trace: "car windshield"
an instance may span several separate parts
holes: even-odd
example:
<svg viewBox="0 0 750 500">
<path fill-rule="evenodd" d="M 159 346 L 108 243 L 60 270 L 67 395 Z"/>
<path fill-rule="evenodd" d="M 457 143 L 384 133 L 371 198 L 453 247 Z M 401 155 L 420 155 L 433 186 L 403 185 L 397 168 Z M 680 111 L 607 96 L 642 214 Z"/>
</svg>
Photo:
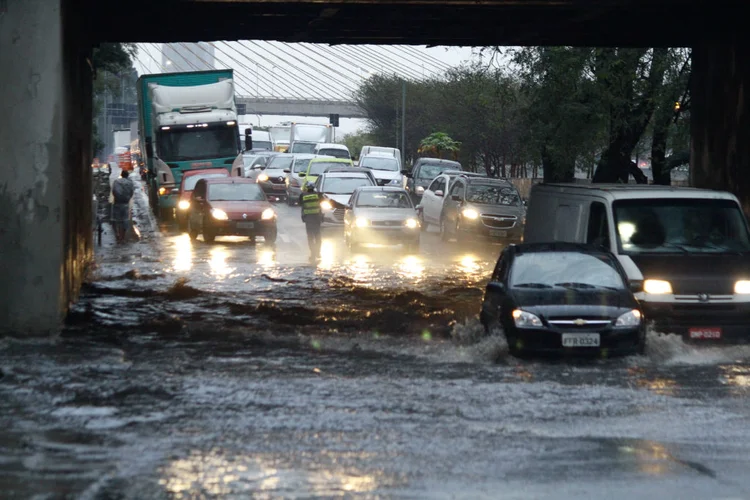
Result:
<svg viewBox="0 0 750 500">
<path fill-rule="evenodd" d="M 630 199 L 614 201 L 613 207 L 614 218 L 618 233 L 618 243 L 620 251 L 625 254 L 664 253 L 733 253 L 750 251 L 750 239 L 745 218 L 737 203 L 732 200 L 704 199 Z"/>
<path fill-rule="evenodd" d="M 348 177 L 326 177 L 323 182 L 321 192 L 329 194 L 346 194 L 350 195 L 357 187 L 374 185 L 366 176 Z"/>
<path fill-rule="evenodd" d="M 466 201 L 473 203 L 493 205 L 518 206 L 521 204 L 520 196 L 514 188 L 507 186 L 502 186 L 487 184 L 470 184 L 467 191 Z"/>
<path fill-rule="evenodd" d="M 230 126 L 217 126 L 206 128 L 179 128 L 168 130 L 159 130 L 157 144 L 159 158 L 165 162 L 182 161 L 231 157 L 236 157 L 239 152 L 239 140 L 236 127 Z"/>
<path fill-rule="evenodd" d="M 290 169 L 294 161 L 294 158 L 290 156 L 273 156 L 267 165 L 267 169 L 280 169 L 278 170 Z"/>
<path fill-rule="evenodd" d="M 228 173 L 225 171 L 222 173 L 213 173 L 199 174 L 187 177 L 186 177 L 183 188 L 184 191 L 190 191 L 194 190 L 195 186 L 200 179 L 216 178 L 221 177 L 228 177 Z"/>
<path fill-rule="evenodd" d="M 295 142 L 292 146 L 290 153 L 306 153 L 310 154 L 313 153 L 318 143 Z"/>
<path fill-rule="evenodd" d="M 451 170 L 457 170 L 454 166 L 450 165 L 430 164 L 422 164 L 419 170 L 418 179 L 433 179 L 442 173 L 442 171 L 450 169 Z"/>
<path fill-rule="evenodd" d="M 313 157 L 308 157 L 306 158 L 295 158 L 292 170 L 292 172 L 297 173 L 306 171 Z"/>
<path fill-rule="evenodd" d="M 360 167 L 368 168 L 373 170 L 394 171 L 399 171 L 399 164 L 398 160 L 394 158 L 384 157 L 364 157 L 360 162 Z"/>
<path fill-rule="evenodd" d="M 258 155 L 251 156 L 247 156 L 243 155 L 242 159 L 245 167 L 250 167 L 255 164 L 257 163 L 261 163 L 262 161 L 260 156 Z"/>
<path fill-rule="evenodd" d="M 309 166 L 309 170 L 307 175 L 312 176 L 317 176 L 325 172 L 325 170 L 331 167 L 335 167 L 352 166 L 347 163 L 342 163 L 322 161 L 316 162 L 311 162 Z"/>
<path fill-rule="evenodd" d="M 213 184 L 209 185 L 208 196 L 209 200 L 214 201 L 262 201 L 266 199 L 261 187 L 257 184 L 243 183 L 239 184 L 225 184 Z"/>
<path fill-rule="evenodd" d="M 346 150 L 340 149 L 331 149 L 325 148 L 327 149 L 320 149 L 317 154 L 322 155 L 331 156 L 337 158 L 350 159 L 350 154 Z"/>
<path fill-rule="evenodd" d="M 610 288 L 621 289 L 625 288 L 624 279 L 613 265 L 609 257 L 605 254 L 601 255 L 589 254 L 578 252 L 542 252 L 521 254 L 514 259 L 511 269 L 509 282 L 511 287 L 524 288 L 542 288 L 553 287 L 576 288 Z"/>
<path fill-rule="evenodd" d="M 382 191 L 362 191 L 357 198 L 356 206 L 361 207 L 403 208 L 413 208 L 410 198 L 407 193 L 399 191 L 392 192 Z"/>
</svg>

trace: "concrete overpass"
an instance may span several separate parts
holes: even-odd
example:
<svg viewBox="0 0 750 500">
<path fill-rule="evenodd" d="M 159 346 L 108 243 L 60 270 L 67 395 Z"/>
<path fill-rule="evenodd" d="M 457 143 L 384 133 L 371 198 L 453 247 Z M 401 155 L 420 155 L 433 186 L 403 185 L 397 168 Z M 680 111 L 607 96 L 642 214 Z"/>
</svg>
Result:
<svg viewBox="0 0 750 500">
<path fill-rule="evenodd" d="M 354 102 L 344 101 L 334 101 L 287 99 L 260 98 L 248 97 L 237 97 L 237 104 L 246 106 L 246 114 L 276 115 L 289 116 L 328 116 L 332 114 L 337 114 L 343 118 L 366 118 L 365 114 Z"/>
<path fill-rule="evenodd" d="M 41 335 L 57 332 L 70 303 L 75 300 L 92 256 L 91 204 L 92 46 L 103 41 L 159 42 L 244 39 L 364 44 L 648 46 L 693 46 L 693 73 L 691 95 L 692 151 L 691 181 L 695 186 L 733 190 L 750 210 L 750 100 L 746 98 L 750 84 L 750 31 L 745 29 L 744 3 L 728 0 L 399 0 L 131 0 L 113 12 L 111 3 L 95 0 L 0 0 L 0 115 L 5 120 L 0 135 L 0 334 Z"/>
</svg>

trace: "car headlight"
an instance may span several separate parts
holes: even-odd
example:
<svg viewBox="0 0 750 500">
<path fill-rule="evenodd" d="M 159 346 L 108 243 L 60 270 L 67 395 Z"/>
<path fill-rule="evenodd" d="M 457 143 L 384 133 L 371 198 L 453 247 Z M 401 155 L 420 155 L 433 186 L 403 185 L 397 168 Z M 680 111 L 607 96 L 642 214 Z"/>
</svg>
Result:
<svg viewBox="0 0 750 500">
<path fill-rule="evenodd" d="M 186 200 L 180 200 L 178 204 L 178 208 L 181 210 L 185 210 L 189 209 L 190 205 L 190 202 Z"/>
<path fill-rule="evenodd" d="M 166 194 L 167 190 L 165 187 L 160 187 L 158 191 L 159 195 L 163 195 Z"/>
<path fill-rule="evenodd" d="M 388 184 L 393 186 L 400 185 L 402 181 L 399 179 L 392 179 Z"/>
<path fill-rule="evenodd" d="M 642 315 L 640 311 L 636 309 L 627 312 L 618 317 L 615 323 L 615 327 L 631 327 L 638 326 L 641 322 Z"/>
<path fill-rule="evenodd" d="M 365 218 L 361 217 L 357 217 L 355 221 L 356 226 L 362 228 L 360 227 L 365 227 L 369 226 L 369 222 L 370 221 Z"/>
<path fill-rule="evenodd" d="M 269 180 L 269 178 L 267 174 L 259 174 L 257 178 L 257 182 L 265 182 Z"/>
<path fill-rule="evenodd" d="M 734 293 L 737 294 L 750 294 L 750 281 L 744 280 L 740 280 L 735 283 L 734 289 Z"/>
<path fill-rule="evenodd" d="M 215 208 L 211 210 L 211 213 L 214 218 L 218 220 L 228 220 L 228 216 L 224 210 L 218 209 Z"/>
<path fill-rule="evenodd" d="M 646 279 L 643 284 L 643 292 L 651 294 L 672 294 L 672 289 L 671 285 L 668 281 L 652 279 Z"/>
<path fill-rule="evenodd" d="M 462 216 L 468 219 L 477 219 L 479 215 L 477 211 L 473 209 L 469 208 L 462 210 Z"/>
<path fill-rule="evenodd" d="M 424 187 L 420 186 L 417 186 L 415 191 L 417 195 L 421 195 L 423 194 L 425 190 Z"/>
<path fill-rule="evenodd" d="M 537 327 L 541 327 L 542 323 L 539 317 L 535 315 L 525 311 L 518 309 L 512 311 L 512 315 L 516 327 L 522 328 Z"/>
<path fill-rule="evenodd" d="M 323 210 L 331 210 L 334 208 L 333 207 L 330 201 L 326 200 L 322 200 L 324 201 L 321 201 L 320 205 Z"/>
<path fill-rule="evenodd" d="M 412 229 L 416 228 L 420 225 L 419 224 L 417 220 L 412 218 L 408 218 L 404 223 L 406 227 Z"/>
<path fill-rule="evenodd" d="M 275 213 L 271 208 L 267 208 L 262 212 L 261 217 L 262 220 L 269 220 L 274 218 L 276 214 Z"/>
</svg>

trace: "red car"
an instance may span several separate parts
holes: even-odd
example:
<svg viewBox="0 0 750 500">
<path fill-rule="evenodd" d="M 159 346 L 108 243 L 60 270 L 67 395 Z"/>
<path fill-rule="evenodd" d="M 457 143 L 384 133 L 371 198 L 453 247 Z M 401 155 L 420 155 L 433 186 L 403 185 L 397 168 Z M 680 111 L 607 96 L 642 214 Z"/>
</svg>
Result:
<svg viewBox="0 0 750 500">
<path fill-rule="evenodd" d="M 178 226 L 181 232 L 187 231 L 188 221 L 187 217 L 193 190 L 200 179 L 229 177 L 229 173 L 226 169 L 220 168 L 204 169 L 192 170 L 184 172 L 183 176 L 179 189 L 176 216 Z"/>
<path fill-rule="evenodd" d="M 237 177 L 202 179 L 198 181 L 193 192 L 188 213 L 188 229 L 191 239 L 195 240 L 202 233 L 205 242 L 213 242 L 216 236 L 225 235 L 247 236 L 254 241 L 257 236 L 263 236 L 266 243 L 275 243 L 277 235 L 277 221 L 276 214 L 261 187 L 253 180 Z"/>
</svg>

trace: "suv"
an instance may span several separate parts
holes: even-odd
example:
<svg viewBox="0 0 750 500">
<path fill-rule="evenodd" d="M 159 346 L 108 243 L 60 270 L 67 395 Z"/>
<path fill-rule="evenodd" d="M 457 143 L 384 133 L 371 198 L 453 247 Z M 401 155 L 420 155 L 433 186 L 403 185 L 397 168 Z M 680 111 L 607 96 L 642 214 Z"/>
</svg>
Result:
<svg viewBox="0 0 750 500">
<path fill-rule="evenodd" d="M 415 205 L 420 201 L 425 189 L 438 175 L 447 170 L 463 171 L 462 165 L 457 162 L 449 160 L 434 158 L 418 158 L 414 164 L 410 172 L 406 174 L 407 178 L 406 189 L 410 194 Z"/>
<path fill-rule="evenodd" d="M 446 196 L 440 220 L 441 236 L 444 241 L 454 238 L 460 240 L 467 238 L 475 239 L 479 238 L 506 243 L 523 242 L 523 230 L 525 222 L 525 209 L 518 191 L 508 180 L 460 175 L 455 179 Z"/>
<path fill-rule="evenodd" d="M 450 188 L 455 179 L 460 176 L 471 177 L 479 177 L 486 178 L 485 174 L 464 172 L 460 171 L 449 170 L 443 172 L 434 179 L 424 191 L 420 202 L 417 208 L 419 218 L 422 230 L 425 231 L 430 224 L 439 226 L 446 194 Z"/>
</svg>

